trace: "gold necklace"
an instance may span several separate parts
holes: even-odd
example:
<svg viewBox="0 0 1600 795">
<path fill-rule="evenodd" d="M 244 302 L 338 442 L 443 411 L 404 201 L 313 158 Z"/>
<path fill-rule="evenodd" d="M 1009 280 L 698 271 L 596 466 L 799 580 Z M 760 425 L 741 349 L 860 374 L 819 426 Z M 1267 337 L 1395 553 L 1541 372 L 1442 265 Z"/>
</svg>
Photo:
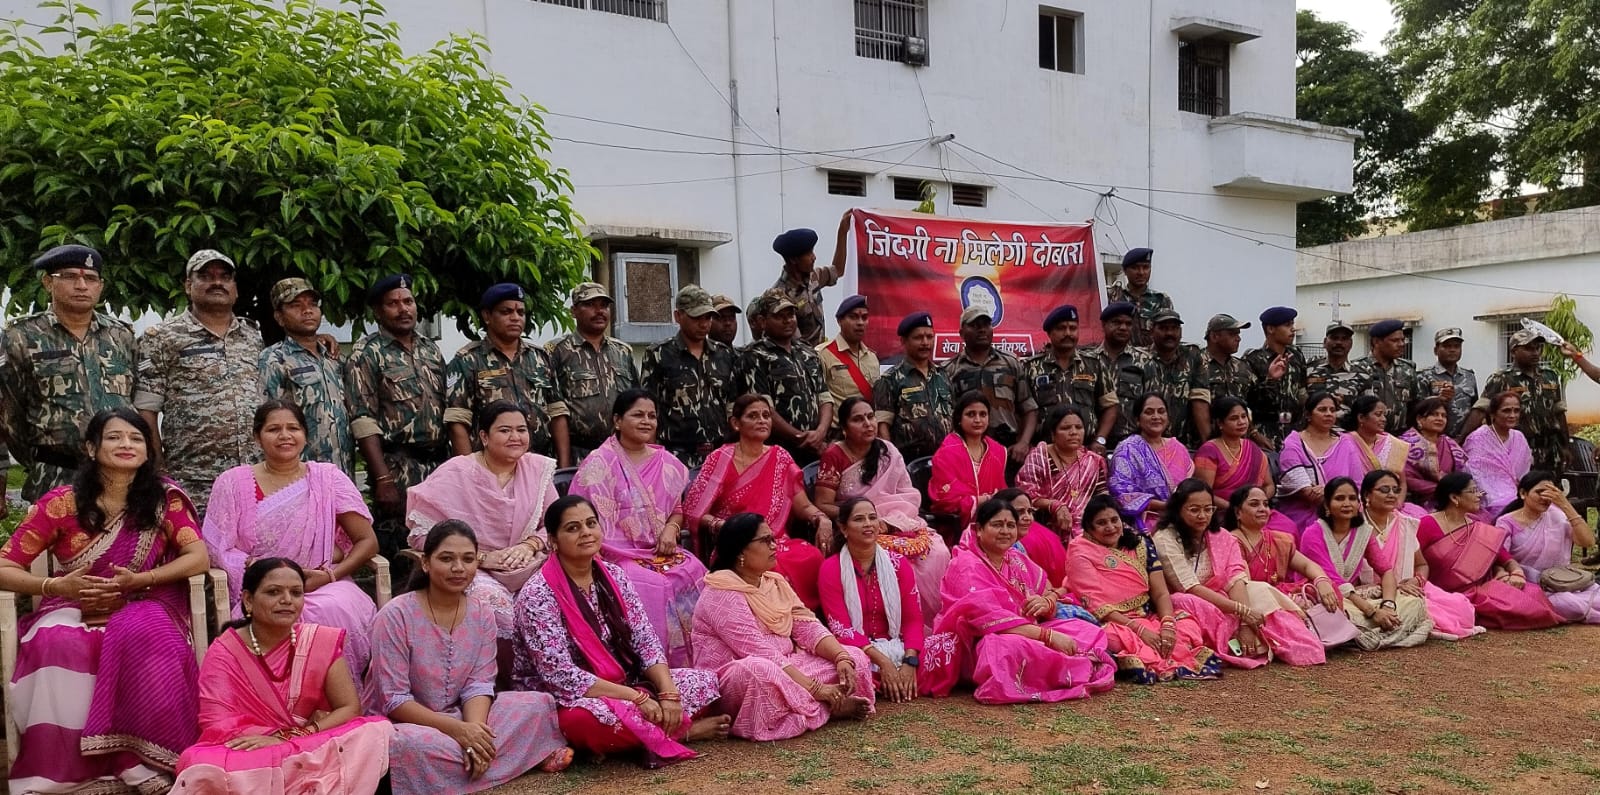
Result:
<svg viewBox="0 0 1600 795">
<path fill-rule="evenodd" d="M 452 622 L 446 633 L 452 635 L 459 623 L 460 612 L 462 605 L 462 601 L 466 598 L 464 594 L 458 598 L 458 602 L 452 616 Z M 434 607 L 431 600 L 431 595 L 425 593 L 423 597 L 429 613 L 431 621 L 437 626 L 439 625 Z"/>
</svg>

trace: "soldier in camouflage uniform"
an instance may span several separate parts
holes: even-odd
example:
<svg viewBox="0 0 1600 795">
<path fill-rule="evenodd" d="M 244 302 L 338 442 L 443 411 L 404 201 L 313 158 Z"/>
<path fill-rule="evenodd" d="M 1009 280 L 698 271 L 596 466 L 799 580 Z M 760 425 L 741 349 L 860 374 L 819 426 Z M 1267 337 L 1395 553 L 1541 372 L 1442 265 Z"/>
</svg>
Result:
<svg viewBox="0 0 1600 795">
<path fill-rule="evenodd" d="M 947 435 L 951 432 L 954 398 L 950 385 L 934 365 L 932 360 L 936 336 L 931 315 L 920 311 L 904 318 L 897 327 L 905 355 L 901 362 L 886 373 L 874 384 L 873 401 L 879 437 L 892 443 L 907 461 L 932 456 Z"/>
<path fill-rule="evenodd" d="M 822 289 L 837 284 L 845 270 L 846 246 L 851 214 L 847 211 L 841 221 L 834 259 L 830 268 L 816 270 L 816 256 L 814 251 L 819 235 L 812 229 L 795 229 L 784 232 L 774 239 L 772 247 L 784 260 L 783 273 L 771 288 L 781 291 L 796 308 L 798 323 L 797 341 L 813 349 L 824 342 L 824 315 Z"/>
<path fill-rule="evenodd" d="M 813 347 L 800 342 L 797 332 L 798 322 L 796 308 L 782 290 L 773 287 L 763 294 L 762 308 L 766 317 L 766 337 L 745 349 L 740 361 L 740 394 L 751 393 L 769 396 L 773 402 L 773 441 L 784 447 L 801 466 L 817 460 L 825 447 L 834 412 L 833 399 L 823 379 L 820 360 Z"/>
<path fill-rule="evenodd" d="M 556 447 L 554 440 L 567 436 L 566 415 L 552 412 L 554 384 L 546 352 L 523 338 L 526 322 L 526 294 L 517 284 L 498 284 L 486 290 L 480 301 L 480 316 L 486 337 L 463 346 L 447 368 L 444 420 L 454 455 L 470 455 L 475 447 L 474 423 L 479 411 L 493 401 L 504 400 L 518 406 L 526 413 L 529 436 L 529 451 L 551 457 Z"/>
<path fill-rule="evenodd" d="M 639 386 L 639 376 L 630 346 L 606 334 L 614 301 L 602 285 L 582 282 L 575 290 L 572 301 L 577 330 L 549 343 L 547 349 L 555 382 L 555 400 L 549 407 L 551 416 L 566 416 L 570 443 L 564 446 L 560 437 L 556 439 L 556 457 L 561 467 L 574 466 L 612 434 L 612 406 L 621 392 Z"/>
<path fill-rule="evenodd" d="M 1308 396 L 1325 391 L 1339 401 L 1339 417 L 1343 416 L 1360 392 L 1361 385 L 1358 376 L 1351 370 L 1348 355 L 1353 346 L 1354 328 L 1340 321 L 1334 321 L 1327 326 L 1323 343 L 1327 356 L 1308 364 L 1306 381 Z"/>
<path fill-rule="evenodd" d="M 346 392 L 350 406 L 351 432 L 366 463 L 373 505 L 374 525 L 383 555 L 392 557 L 403 546 L 408 533 L 404 519 L 407 489 L 425 479 L 449 455 L 443 423 L 446 374 L 443 356 L 434 341 L 416 331 L 418 312 L 408 275 L 392 275 L 376 282 L 366 295 L 380 328 L 355 343 L 346 370 Z"/>
<path fill-rule="evenodd" d="M 1293 308 L 1280 306 L 1267 309 L 1260 314 L 1265 342 L 1262 347 L 1249 352 L 1242 358 L 1256 379 L 1249 393 L 1248 400 L 1258 430 L 1269 444 L 1268 450 L 1277 450 L 1289 432 L 1299 427 L 1305 413 L 1307 364 L 1300 350 L 1294 344 L 1294 322 L 1298 314 Z"/>
<path fill-rule="evenodd" d="M 1175 310 L 1162 310 L 1153 317 L 1151 355 L 1144 375 L 1148 390 L 1162 395 L 1168 405 L 1169 419 L 1167 434 L 1193 447 L 1204 440 L 1196 438 L 1195 430 L 1200 419 L 1209 424 L 1209 407 L 1211 395 L 1202 375 L 1202 352 L 1198 346 L 1181 343 L 1183 320 Z"/>
<path fill-rule="evenodd" d="M 758 296 L 749 302 L 745 310 L 746 320 L 750 331 L 751 343 L 736 350 L 741 351 L 763 338 L 765 334 L 765 317 L 762 313 L 763 296 Z"/>
<path fill-rule="evenodd" d="M 1241 322 L 1226 314 L 1218 314 L 1209 319 L 1205 336 L 1206 346 L 1202 360 L 1201 378 L 1214 402 L 1228 396 L 1246 400 L 1256 381 L 1253 371 L 1236 355 L 1241 343 L 1241 331 L 1251 328 L 1251 322 Z M 1211 435 L 1211 423 L 1198 424 L 1197 430 L 1203 439 Z"/>
<path fill-rule="evenodd" d="M 642 368 L 642 385 L 654 398 L 659 419 L 659 443 L 691 468 L 700 466 L 706 458 L 727 436 L 729 425 L 729 408 L 739 393 L 735 370 L 736 354 L 730 347 L 708 336 L 717 316 L 713 297 L 698 285 L 689 285 L 680 290 L 675 301 L 674 318 L 680 328 L 678 334 L 647 349 Z"/>
<path fill-rule="evenodd" d="M 990 402 L 990 423 L 987 435 L 1007 448 L 1012 466 L 1018 466 L 1030 450 L 1038 419 L 1038 409 L 1026 371 L 1019 359 L 1004 351 L 994 348 L 992 320 L 988 309 L 974 306 L 966 309 L 961 316 L 961 330 L 964 346 L 960 354 L 944 363 L 941 370 L 957 398 L 969 391 L 981 392 Z"/>
<path fill-rule="evenodd" d="M 1463 429 L 1469 434 L 1486 421 L 1492 399 L 1502 392 L 1512 392 L 1520 398 L 1521 417 L 1517 427 L 1525 436 L 1533 456 L 1533 469 L 1559 473 L 1565 472 L 1570 454 L 1570 442 L 1563 387 L 1555 371 L 1541 364 L 1545 341 L 1533 332 L 1521 330 L 1510 337 L 1512 364 L 1492 374 L 1484 385 L 1483 396 L 1472 409 Z"/>
<path fill-rule="evenodd" d="M 1133 413 L 1136 400 L 1148 391 L 1145 374 L 1150 358 L 1149 349 L 1132 347 L 1135 308 L 1133 304 L 1125 302 L 1107 304 L 1100 314 L 1105 342 L 1084 349 L 1085 354 L 1095 357 L 1112 380 L 1119 403 L 1117 420 L 1107 438 L 1106 449 L 1113 450 L 1122 440 L 1136 432 Z"/>
<path fill-rule="evenodd" d="M 184 284 L 191 305 L 182 314 L 145 330 L 140 343 L 139 381 L 134 403 L 156 434 L 166 471 L 190 496 L 199 515 L 204 516 L 214 478 L 225 470 L 260 459 L 260 451 L 253 434 L 253 414 L 262 401 L 259 363 L 264 344 L 256 322 L 232 313 L 237 296 L 234 263 L 219 251 L 201 250 L 187 261 Z"/>
<path fill-rule="evenodd" d="M 138 357 L 134 334 L 128 325 L 96 310 L 101 295 L 103 260 L 100 254 L 85 246 L 69 245 L 51 249 L 33 262 L 52 301 L 48 310 L 18 319 L 0 337 L 0 421 L 12 451 L 25 470 L 22 498 L 31 503 L 53 488 L 71 482 L 82 456 L 82 430 L 93 415 L 104 409 L 131 405 L 135 394 Z"/>
<path fill-rule="evenodd" d="M 1156 314 L 1173 310 L 1173 303 L 1168 295 L 1148 288 L 1151 275 L 1153 249 L 1140 247 L 1130 250 L 1124 255 L 1122 267 L 1126 285 L 1114 284 L 1107 289 L 1107 303 L 1127 302 L 1135 306 L 1133 344 L 1138 347 L 1148 347 L 1152 345 L 1152 331 Z"/>
<path fill-rule="evenodd" d="M 1459 366 L 1464 338 L 1460 328 L 1445 328 L 1436 332 L 1434 350 L 1437 361 L 1435 365 L 1418 373 L 1414 393 L 1416 400 L 1437 395 L 1446 401 L 1448 418 L 1445 434 L 1459 440 L 1464 438 L 1465 419 L 1479 398 L 1477 381 L 1473 370 Z"/>
<path fill-rule="evenodd" d="M 711 327 L 707 337 L 730 347 L 735 343 L 738 330 L 738 316 L 742 313 L 737 304 L 725 295 L 718 294 L 712 296 L 713 304 L 716 311 L 712 318 Z"/>
<path fill-rule="evenodd" d="M 1351 369 L 1361 385 L 1360 394 L 1373 394 L 1380 398 L 1389 409 L 1385 431 L 1398 437 L 1409 428 L 1409 407 L 1414 395 L 1418 370 L 1414 363 L 1401 357 L 1406 345 L 1405 325 L 1400 321 L 1391 319 L 1378 322 L 1370 330 L 1371 354 L 1353 363 Z"/>
<path fill-rule="evenodd" d="M 270 295 L 275 319 L 286 334 L 286 338 L 262 350 L 258 363 L 262 392 L 266 398 L 287 400 L 299 406 L 306 418 L 304 460 L 331 463 L 353 477 L 355 468 L 354 442 L 350 435 L 348 410 L 345 395 L 343 362 L 323 351 L 315 334 L 321 323 L 320 294 L 304 278 L 288 278 L 275 284 Z"/>
<path fill-rule="evenodd" d="M 1119 407 L 1118 395 L 1110 376 L 1098 358 L 1078 349 L 1078 312 L 1075 306 L 1065 305 L 1052 310 L 1046 317 L 1043 330 L 1049 335 L 1050 347 L 1024 361 L 1025 379 L 1030 386 L 1040 413 L 1047 416 L 1059 404 L 1075 405 L 1080 416 L 1099 418 L 1086 443 L 1096 452 L 1105 454 L 1107 437 L 1117 420 Z M 1040 427 L 1033 442 L 1050 441 L 1051 429 Z"/>
</svg>

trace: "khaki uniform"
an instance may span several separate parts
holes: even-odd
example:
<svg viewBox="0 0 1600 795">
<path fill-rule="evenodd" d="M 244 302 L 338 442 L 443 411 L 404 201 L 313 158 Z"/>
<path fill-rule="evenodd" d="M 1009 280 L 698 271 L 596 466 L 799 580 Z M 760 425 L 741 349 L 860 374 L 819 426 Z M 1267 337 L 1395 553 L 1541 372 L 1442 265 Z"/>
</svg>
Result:
<svg viewBox="0 0 1600 795">
<path fill-rule="evenodd" d="M 1454 385 L 1454 393 L 1447 407 L 1449 419 L 1445 435 L 1459 437 L 1467 415 L 1478 401 L 1479 395 L 1476 377 L 1473 370 L 1457 366 L 1455 373 L 1451 373 L 1436 363 L 1433 367 L 1418 372 L 1414 394 L 1414 399 L 1437 396 L 1442 393 L 1442 388 L 1447 382 Z"/>
<path fill-rule="evenodd" d="M 1475 406 L 1488 413 L 1492 396 L 1505 391 L 1516 392 L 1521 402 L 1522 414 L 1517 428 L 1524 434 L 1533 454 L 1534 468 L 1554 472 L 1558 476 L 1565 471 L 1570 444 L 1563 387 L 1555 371 L 1541 365 L 1535 373 L 1525 373 L 1510 365 L 1492 374 L 1484 385 L 1483 396 Z"/>
<path fill-rule="evenodd" d="M 1361 385 L 1360 394 L 1374 394 L 1384 402 L 1389 411 L 1386 426 L 1387 433 L 1398 436 L 1404 433 L 1409 427 L 1408 413 L 1416 385 L 1417 367 L 1409 360 L 1396 358 L 1387 369 L 1380 366 L 1373 357 L 1368 356 L 1351 363 L 1351 369 Z"/>
<path fill-rule="evenodd" d="M 553 457 L 554 449 L 550 426 L 552 418 L 564 415 L 564 409 L 551 410 L 554 399 L 554 383 L 547 355 L 544 350 L 524 340 L 519 340 L 516 358 L 508 358 L 487 340 L 473 341 L 460 349 L 446 370 L 445 406 L 443 419 L 446 424 L 459 423 L 467 427 L 471 436 L 474 431 L 477 414 L 484 405 L 501 400 L 508 401 L 522 408 L 527 414 L 530 451 Z"/>
<path fill-rule="evenodd" d="M 1127 302 L 1135 306 L 1133 335 L 1130 345 L 1140 347 L 1148 347 L 1152 344 L 1151 331 L 1153 325 L 1152 318 L 1160 311 L 1174 309 L 1173 304 L 1169 296 L 1164 293 L 1148 289 L 1140 296 L 1134 298 L 1123 285 L 1111 285 L 1107 291 L 1107 303 Z"/>
<path fill-rule="evenodd" d="M 384 461 L 401 495 L 402 511 L 393 515 L 374 504 L 374 524 L 383 554 L 393 556 L 403 545 L 408 532 L 404 520 L 405 491 L 428 476 L 448 455 L 443 424 L 446 375 L 444 360 L 435 342 L 423 335 L 414 335 L 414 348 L 408 349 L 388 331 L 381 328 L 356 342 L 346 368 L 346 392 L 349 403 L 352 436 L 357 442 L 371 436 L 381 437 Z M 375 494 L 377 482 L 369 478 L 369 486 Z"/>
<path fill-rule="evenodd" d="M 1038 406 L 1040 418 L 1034 442 L 1051 440 L 1052 429 L 1046 428 L 1046 418 L 1057 405 L 1073 404 L 1084 418 L 1087 444 L 1093 443 L 1097 433 L 1098 419 L 1103 409 L 1120 404 L 1111 376 L 1098 358 L 1081 350 L 1074 351 L 1069 367 L 1063 368 L 1052 351 L 1048 348 L 1024 362 L 1025 376 Z"/>
<path fill-rule="evenodd" d="M 791 281 L 787 273 L 782 274 L 771 287 L 781 291 L 796 308 L 798 331 L 795 342 L 814 348 L 824 342 L 825 316 L 821 289 L 837 284 L 839 278 L 830 267 L 819 267 L 814 269 L 806 281 L 799 283 Z"/>
<path fill-rule="evenodd" d="M 882 368 L 877 355 L 864 344 L 858 349 L 851 349 L 841 340 L 836 338 L 815 348 L 820 360 L 825 382 L 836 406 L 841 405 L 847 398 L 859 396 L 871 400 L 873 396 L 870 387 L 879 380 Z M 851 357 L 869 386 L 868 392 L 863 393 L 852 376 L 842 357 Z M 835 416 L 835 426 L 841 422 L 842 418 Z M 842 354 L 834 350 L 835 345 L 843 350 Z"/>
<path fill-rule="evenodd" d="M 1307 397 L 1307 362 L 1298 347 L 1291 345 L 1286 348 L 1286 372 L 1282 378 L 1274 380 L 1269 377 L 1270 367 L 1278 355 L 1266 346 L 1247 352 L 1242 359 L 1254 375 L 1255 381 L 1247 396 L 1256 426 L 1275 446 L 1280 446 L 1290 431 L 1299 427 L 1304 418 L 1304 404 Z"/>
<path fill-rule="evenodd" d="M 53 311 L 48 310 L 19 319 L 0 336 L 0 416 L 10 448 L 27 473 L 21 496 L 31 503 L 51 489 L 70 482 L 81 459 L 82 432 L 93 415 L 104 409 L 132 405 L 137 383 L 138 352 L 134 335 L 128 324 L 96 312 L 82 341 L 62 327 Z"/>
<path fill-rule="evenodd" d="M 700 466 L 708 455 L 730 434 L 729 408 L 738 395 L 738 380 L 735 376 L 737 355 L 731 347 L 707 338 L 700 358 L 690 353 L 680 333 L 647 349 L 642 369 L 642 386 L 655 398 L 659 421 L 659 440 L 664 447 L 691 468 Z"/>
<path fill-rule="evenodd" d="M 260 451 L 253 434 L 253 417 L 262 397 L 258 367 L 264 344 L 255 321 L 235 315 L 225 336 L 219 337 L 207 328 L 188 310 L 145 331 L 141 339 L 138 387 L 134 401 L 135 408 L 160 414 L 163 457 L 167 472 L 191 498 L 198 514 L 203 517 L 214 479 L 226 469 L 260 460 Z"/>
<path fill-rule="evenodd" d="M 263 349 L 258 362 L 262 392 L 266 398 L 288 400 L 300 407 L 306 418 L 306 445 L 302 459 L 334 464 L 353 478 L 355 470 L 354 442 L 350 435 L 349 414 L 345 397 L 344 366 L 341 361 L 308 349 L 292 339 L 286 339 Z"/>
<path fill-rule="evenodd" d="M 908 461 L 933 455 L 944 439 L 951 432 L 954 396 L 950 385 L 940 371 L 931 366 L 926 374 L 907 361 L 903 361 L 883 375 L 875 385 L 873 399 L 876 422 L 889 424 L 891 441 Z"/>
<path fill-rule="evenodd" d="M 1123 439 L 1136 432 L 1133 413 L 1136 400 L 1147 392 L 1146 371 L 1150 357 L 1148 349 L 1134 347 L 1130 344 L 1114 361 L 1102 344 L 1084 348 L 1084 353 L 1097 359 L 1112 381 L 1120 406 L 1118 418 L 1108 439 L 1107 450 L 1112 449 Z"/>
<path fill-rule="evenodd" d="M 555 385 L 555 401 L 548 406 L 551 416 L 567 415 L 570 440 L 575 460 L 598 447 L 612 432 L 612 409 L 620 392 L 639 386 L 640 380 L 630 346 L 614 338 L 606 336 L 600 349 L 591 345 L 579 334 L 573 332 L 546 345 Z"/>
<path fill-rule="evenodd" d="M 958 397 L 969 391 L 977 391 L 985 395 L 991 403 L 988 436 L 1008 447 L 1018 441 L 1025 414 L 1038 409 L 1024 366 L 1018 357 L 992 347 L 986 361 L 979 363 L 970 358 L 965 347 L 958 356 L 945 362 L 939 369 L 950 384 L 953 394 Z"/>
<path fill-rule="evenodd" d="M 1163 361 L 1152 349 L 1146 366 L 1145 379 L 1149 391 L 1161 394 L 1166 399 L 1169 415 L 1168 435 L 1190 443 L 1194 430 L 1190 410 L 1191 401 L 1211 402 L 1212 398 L 1208 383 L 1204 378 L 1202 359 L 1205 353 L 1196 345 L 1180 344 L 1171 361 Z M 1131 420 L 1137 428 L 1137 416 Z"/>
</svg>

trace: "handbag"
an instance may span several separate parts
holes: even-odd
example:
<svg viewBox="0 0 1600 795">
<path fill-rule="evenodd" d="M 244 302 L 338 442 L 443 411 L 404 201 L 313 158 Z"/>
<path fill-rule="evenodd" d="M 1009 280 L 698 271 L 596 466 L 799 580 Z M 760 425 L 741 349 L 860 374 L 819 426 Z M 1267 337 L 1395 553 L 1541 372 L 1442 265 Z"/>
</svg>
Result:
<svg viewBox="0 0 1600 795">
<path fill-rule="evenodd" d="M 1332 648 L 1354 640 L 1359 636 L 1360 632 L 1344 611 L 1329 612 L 1319 602 L 1306 609 L 1306 613 L 1317 635 L 1325 648 Z"/>
<path fill-rule="evenodd" d="M 1569 566 L 1558 566 L 1542 570 L 1539 579 L 1539 585 L 1543 590 L 1553 593 L 1562 593 L 1580 591 L 1584 590 L 1595 584 L 1595 575 L 1588 571 Z"/>
</svg>

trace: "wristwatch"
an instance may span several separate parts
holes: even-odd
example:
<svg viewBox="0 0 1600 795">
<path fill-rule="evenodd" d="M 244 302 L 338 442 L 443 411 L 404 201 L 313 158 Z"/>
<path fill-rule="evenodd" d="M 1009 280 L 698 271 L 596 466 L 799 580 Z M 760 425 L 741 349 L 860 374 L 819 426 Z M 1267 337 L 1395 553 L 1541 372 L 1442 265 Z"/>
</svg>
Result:
<svg viewBox="0 0 1600 795">
<path fill-rule="evenodd" d="M 903 663 L 911 667 L 916 668 L 920 668 L 920 658 L 916 655 L 907 655 L 902 660 Z"/>
<path fill-rule="evenodd" d="M 1397 608 L 1396 603 L 1392 600 L 1381 600 L 1378 607 L 1381 609 L 1387 608 L 1392 610 Z"/>
<path fill-rule="evenodd" d="M 1094 438 L 1096 443 L 1103 447 L 1107 445 L 1107 439 L 1103 436 L 1098 436 Z"/>
</svg>

